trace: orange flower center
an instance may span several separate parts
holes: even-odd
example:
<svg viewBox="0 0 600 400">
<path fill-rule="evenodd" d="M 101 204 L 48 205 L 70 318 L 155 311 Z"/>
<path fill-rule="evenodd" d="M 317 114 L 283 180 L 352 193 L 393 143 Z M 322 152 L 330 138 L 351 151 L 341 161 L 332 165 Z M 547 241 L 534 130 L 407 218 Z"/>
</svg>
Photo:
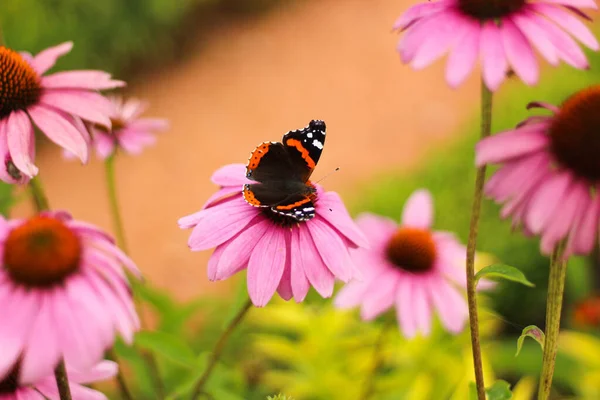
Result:
<svg viewBox="0 0 600 400">
<path fill-rule="evenodd" d="M 458 6 L 461 12 L 473 18 L 483 21 L 494 19 L 498 19 L 520 11 L 526 3 L 526 0 L 458 0 Z"/>
<path fill-rule="evenodd" d="M 52 217 L 38 216 L 29 220 L 9 233 L 5 243 L 4 262 L 4 267 L 13 280 L 28 287 L 48 287 L 62 282 L 68 276 L 78 269 L 81 256 L 82 248 L 79 238 L 61 221 Z"/>
<path fill-rule="evenodd" d="M 39 76 L 26 60 L 25 61 L 21 55 L 14 51 L 0 45 L 0 119 L 5 117 L 15 110 L 24 110 L 28 107 L 37 103 L 41 94 L 41 85 Z"/>
<path fill-rule="evenodd" d="M 550 149 L 560 165 L 570 170 L 578 176 L 592 183 L 600 182 L 600 84 L 583 90 L 573 95 L 563 103 L 559 112 L 554 118 L 548 132 L 551 139 Z"/>
<path fill-rule="evenodd" d="M 401 269 L 414 273 L 426 272 L 432 269 L 436 256 L 436 250 L 434 241 L 431 233 L 427 230 L 416 228 L 402 227 L 394 234 L 387 245 L 386 250 L 387 259 L 396 266 Z"/>
</svg>

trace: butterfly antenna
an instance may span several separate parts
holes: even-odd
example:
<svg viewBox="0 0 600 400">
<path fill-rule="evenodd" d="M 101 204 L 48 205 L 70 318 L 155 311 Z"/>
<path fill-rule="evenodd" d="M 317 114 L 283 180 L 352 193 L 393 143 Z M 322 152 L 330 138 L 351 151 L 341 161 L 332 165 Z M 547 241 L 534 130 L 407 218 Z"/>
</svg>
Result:
<svg viewBox="0 0 600 400">
<path fill-rule="evenodd" d="M 324 180 L 330 176 L 334 173 L 340 170 L 340 167 L 336 167 L 333 171 L 329 172 L 329 173 L 314 183 L 319 183 Z"/>
</svg>

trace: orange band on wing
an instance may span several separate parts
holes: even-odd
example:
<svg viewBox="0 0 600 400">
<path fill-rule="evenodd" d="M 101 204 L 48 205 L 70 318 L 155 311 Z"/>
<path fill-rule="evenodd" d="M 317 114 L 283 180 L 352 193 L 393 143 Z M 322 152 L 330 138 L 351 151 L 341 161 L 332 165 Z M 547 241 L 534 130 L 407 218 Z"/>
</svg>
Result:
<svg viewBox="0 0 600 400">
<path fill-rule="evenodd" d="M 254 194 L 248 186 L 246 185 L 243 190 L 243 196 L 246 202 L 251 205 L 257 207 L 259 207 L 264 206 L 256 198 Z"/>
<path fill-rule="evenodd" d="M 278 210 L 290 210 L 299 206 L 303 204 L 305 204 L 311 201 L 311 199 L 307 197 L 299 201 L 292 204 L 283 206 L 283 205 L 278 206 L 274 207 Z"/>
<path fill-rule="evenodd" d="M 249 170 L 253 170 L 258 167 L 260 161 L 263 156 L 269 151 L 269 146 L 272 144 L 269 142 L 265 142 L 255 148 L 250 157 L 248 161 L 247 168 Z"/>
<path fill-rule="evenodd" d="M 308 166 L 310 169 L 314 169 L 316 165 L 315 163 L 310 156 L 308 150 L 303 146 L 299 140 L 295 139 L 289 139 L 286 141 L 286 145 L 291 147 L 295 147 L 301 154 L 303 159 L 307 162 Z"/>
</svg>

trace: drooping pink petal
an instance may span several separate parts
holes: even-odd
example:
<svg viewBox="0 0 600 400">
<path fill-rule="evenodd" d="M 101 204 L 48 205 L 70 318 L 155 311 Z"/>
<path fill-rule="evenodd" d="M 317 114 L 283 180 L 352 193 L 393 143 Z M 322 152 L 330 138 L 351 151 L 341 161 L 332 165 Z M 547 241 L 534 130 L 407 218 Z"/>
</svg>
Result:
<svg viewBox="0 0 600 400">
<path fill-rule="evenodd" d="M 13 162 L 18 169 L 29 177 L 34 177 L 39 171 L 33 162 L 35 141 L 33 127 L 27 115 L 24 111 L 19 110 L 11 112 L 6 123 L 8 149 Z"/>
<path fill-rule="evenodd" d="M 560 108 L 550 103 L 537 101 L 534 101 L 527 104 L 526 109 L 528 110 L 536 108 L 540 108 L 548 110 L 555 114 L 559 112 Z"/>
<path fill-rule="evenodd" d="M 368 241 L 363 232 L 358 227 L 347 212 L 343 202 L 338 194 L 334 192 L 325 192 L 320 195 L 317 204 L 317 215 L 325 220 L 334 227 L 357 246 L 362 247 L 368 247 Z"/>
<path fill-rule="evenodd" d="M 353 276 L 352 266 L 345 263 L 348 250 L 342 239 L 324 222 L 316 218 L 310 221 L 306 224 L 320 255 L 328 269 L 333 273 L 333 275 L 344 282 L 348 282 Z"/>
<path fill-rule="evenodd" d="M 403 226 L 425 229 L 430 228 L 433 222 L 433 200 L 428 190 L 421 189 L 414 192 L 405 203 L 400 224 Z"/>
<path fill-rule="evenodd" d="M 293 296 L 291 281 L 291 272 L 290 257 L 288 257 L 286 261 L 286 266 L 284 267 L 284 271 L 281 280 L 277 289 L 278 294 L 280 295 L 283 300 L 289 301 Z M 289 251 L 288 254 L 289 256 Z"/>
<path fill-rule="evenodd" d="M 127 121 L 137 119 L 148 107 L 148 103 L 140 100 L 136 98 L 130 98 L 124 102 L 121 97 L 111 98 L 117 105 L 121 110 L 121 115 L 123 119 Z"/>
<path fill-rule="evenodd" d="M 118 371 L 118 365 L 114 362 L 105 360 L 97 364 L 92 368 L 86 371 L 79 371 L 75 369 L 67 367 L 67 371 L 70 381 L 73 382 L 83 384 L 88 384 L 109 379 L 116 375 Z"/>
<path fill-rule="evenodd" d="M 257 214 L 256 209 L 248 205 L 240 198 L 203 210 L 204 215 L 199 222 L 194 228 L 188 240 L 188 246 L 194 251 L 207 250 L 230 239 L 244 228 Z"/>
<path fill-rule="evenodd" d="M 368 286 L 361 309 L 361 319 L 368 321 L 373 319 L 394 305 L 398 284 L 399 277 L 396 271 L 385 270 L 383 273 L 376 278 L 372 280 Z"/>
<path fill-rule="evenodd" d="M 55 90 L 48 90 L 43 93 L 40 99 L 40 103 L 45 105 L 50 108 L 55 108 L 70 114 L 78 116 L 85 120 L 107 127 L 111 127 L 110 115 L 104 111 L 106 99 L 99 94 L 81 91 Z"/>
<path fill-rule="evenodd" d="M 75 126 L 59 113 L 41 105 L 36 105 L 28 108 L 29 115 L 42 132 L 55 143 L 76 155 L 83 163 L 87 163 L 89 154 L 88 149 L 88 145 L 80 132 Z"/>
<path fill-rule="evenodd" d="M 203 204 L 202 210 L 209 207 L 215 206 L 225 201 L 233 200 L 237 196 L 241 195 L 241 188 L 236 186 L 227 186 L 219 190 L 209 197 L 204 205 Z M 180 225 L 181 228 L 184 228 L 184 225 Z M 184 220 L 185 217 L 179 220 L 181 221 Z"/>
<path fill-rule="evenodd" d="M 476 165 L 480 166 L 488 164 L 500 163 L 538 151 L 548 146 L 550 140 L 543 130 L 548 124 L 542 122 L 541 126 L 535 125 L 531 125 L 510 131 L 503 132 L 483 139 L 476 144 Z"/>
<path fill-rule="evenodd" d="M 557 4 L 567 6 L 579 8 L 583 8 L 598 9 L 598 7 L 595 0 L 544 0 L 545 3 Z"/>
<path fill-rule="evenodd" d="M 589 254 L 593 249 L 598 233 L 598 226 L 600 219 L 600 202 L 597 197 L 593 198 L 589 195 L 584 198 L 584 202 L 579 209 L 579 215 L 576 222 L 571 230 L 567 247 L 566 254 Z"/>
<path fill-rule="evenodd" d="M 223 252 L 227 247 L 230 242 L 229 241 L 217 246 L 211 255 L 208 261 L 207 266 L 207 271 L 208 279 L 212 281 L 217 280 L 218 268 L 219 263 L 221 256 Z"/>
<path fill-rule="evenodd" d="M 288 252 L 290 263 L 290 271 L 291 287 L 294 298 L 296 302 L 302 302 L 305 298 L 310 288 L 310 283 L 304 271 L 303 260 L 301 253 L 308 250 L 300 246 L 299 229 L 293 229 L 291 232 L 290 248 Z M 333 283 L 331 286 L 331 290 L 333 290 Z"/>
<path fill-rule="evenodd" d="M 53 47 L 51 47 L 37 54 L 30 63 L 37 73 L 41 75 L 53 67 L 56 62 L 58 58 L 70 52 L 73 46 L 73 42 L 69 41 Z"/>
<path fill-rule="evenodd" d="M 296 253 L 300 256 L 300 261 L 304 272 L 309 282 L 322 297 L 326 298 L 331 297 L 334 288 L 335 278 L 324 262 L 308 230 L 302 227 L 297 230 L 298 247 L 302 250 Z"/>
<path fill-rule="evenodd" d="M 363 231 L 369 242 L 369 247 L 374 250 L 374 249 L 387 244 L 394 232 L 398 229 L 398 225 L 392 220 L 388 218 L 369 213 L 361 213 L 356 217 L 356 222 L 360 229 Z"/>
<path fill-rule="evenodd" d="M 215 184 L 221 186 L 239 186 L 241 191 L 242 185 L 253 182 L 246 178 L 246 166 L 243 164 L 230 164 L 216 170 L 211 177 L 211 181 Z"/>
<path fill-rule="evenodd" d="M 367 292 L 368 287 L 370 282 L 354 280 L 343 286 L 337 294 L 335 298 L 334 303 L 335 307 L 341 309 L 350 309 L 359 306 L 363 301 Z"/>
<path fill-rule="evenodd" d="M 216 274 L 210 280 L 221 280 L 226 279 L 234 274 L 248 265 L 248 262 L 253 251 L 260 238 L 264 236 L 269 229 L 275 229 L 270 221 L 266 220 L 262 220 L 254 224 L 251 223 L 227 244 L 221 254 Z"/>
<path fill-rule="evenodd" d="M 77 89 L 100 90 L 114 89 L 115 88 L 124 86 L 126 82 L 111 79 L 111 75 L 103 71 L 89 70 L 77 70 L 73 71 L 67 71 L 55 73 L 47 76 L 42 77 L 41 84 L 45 89 L 55 89 L 59 88 L 64 89 Z"/>
<path fill-rule="evenodd" d="M 393 26 L 393 30 L 404 30 L 410 25 L 422 18 L 427 17 L 446 8 L 448 6 L 442 1 L 435 2 L 426 2 L 417 4 L 411 7 L 396 20 Z"/>
<path fill-rule="evenodd" d="M 414 310 L 412 302 L 413 284 L 414 286 L 413 280 L 408 276 L 402 279 L 399 279 L 398 284 L 396 298 L 396 306 L 397 318 L 401 329 L 405 337 L 409 339 L 414 337 L 416 335 L 418 327 L 416 321 L 416 317 L 414 314 Z"/>
<path fill-rule="evenodd" d="M 258 242 L 250 258 L 248 266 L 247 285 L 250 298 L 253 304 L 258 307 L 262 307 L 266 305 L 272 297 L 280 283 L 283 274 L 287 256 L 287 252 L 285 240 L 285 236 L 280 229 L 274 228 L 268 230 Z"/>
<path fill-rule="evenodd" d="M 429 293 L 444 327 L 450 332 L 455 333 L 460 333 L 463 329 L 468 315 L 467 304 L 464 298 L 459 294 L 457 290 L 453 288 L 441 278 L 435 279 L 433 278 L 429 280 Z"/>
<path fill-rule="evenodd" d="M 78 220 L 70 219 L 67 223 L 67 225 L 74 230 L 79 234 L 92 239 L 101 239 L 114 244 L 115 242 L 114 238 L 99 228 L 95 225 L 87 222 Z"/>
<path fill-rule="evenodd" d="M 159 118 L 140 118 L 142 119 L 135 120 L 130 123 L 129 126 L 130 129 L 138 131 L 163 131 L 168 129 L 170 125 L 168 120 Z"/>
<path fill-rule="evenodd" d="M 526 216 L 526 221 L 528 229 L 535 234 L 539 234 L 547 225 L 549 221 L 553 218 L 554 212 L 561 203 L 571 182 L 571 178 L 568 173 L 560 173 L 554 175 L 549 179 L 544 182 L 531 199 Z"/>
<path fill-rule="evenodd" d="M 502 20 L 502 26 L 501 30 L 504 49 L 509 62 L 516 74 L 528 85 L 533 85 L 537 83 L 539 76 L 539 68 L 533 51 L 525 36 L 508 17 Z"/>
<path fill-rule="evenodd" d="M 467 78 L 473 69 L 478 58 L 480 46 L 480 36 L 481 28 L 478 22 L 466 19 L 462 22 L 462 34 L 457 40 L 449 56 L 446 69 L 446 80 L 451 87 L 457 87 Z"/>
<path fill-rule="evenodd" d="M 432 306 L 428 294 L 427 277 L 415 277 L 413 281 L 414 282 L 412 290 L 412 297 L 414 312 L 414 316 L 418 330 L 425 336 L 429 335 L 431 333 L 432 311 Z"/>
<path fill-rule="evenodd" d="M 442 12 L 429 18 L 436 21 L 435 28 L 431 30 L 423 42 L 419 47 L 411 63 L 412 67 L 417 70 L 422 69 L 428 66 L 436 60 L 446 54 L 464 29 L 462 27 L 463 20 L 454 13 L 448 12 Z"/>
<path fill-rule="evenodd" d="M 594 35 L 587 26 L 571 13 L 565 9 L 561 7 L 549 4 L 539 3 L 532 3 L 530 6 L 533 10 L 543 15 L 558 25 L 564 30 L 573 36 L 589 48 L 596 51 L 600 49 L 599 43 Z"/>
<path fill-rule="evenodd" d="M 480 50 L 482 62 L 482 70 L 483 78 L 488 88 L 493 91 L 497 90 L 500 85 L 504 80 L 508 69 L 508 63 L 502 43 L 502 36 L 499 27 L 492 21 L 488 21 L 483 24 L 480 41 Z"/>
<path fill-rule="evenodd" d="M 20 183 L 26 183 L 28 179 L 27 175 L 21 174 L 22 179 L 19 180 L 9 174 L 8 169 L 8 161 L 12 159 L 9 152 L 7 138 L 8 120 L 9 119 L 5 118 L 0 120 L 0 179 L 4 182 L 11 184 Z"/>
<path fill-rule="evenodd" d="M 429 36 L 429 32 L 438 26 L 435 18 L 424 18 L 415 22 L 411 29 L 407 30 L 400 39 L 397 46 L 397 50 L 400 54 L 402 62 L 406 63 L 410 63 L 419 50 L 420 47 Z"/>
<path fill-rule="evenodd" d="M 545 31 L 532 21 L 530 13 L 518 13 L 512 17 L 512 20 L 518 28 L 529 41 L 551 65 L 557 65 L 559 62 L 559 57 L 557 53 L 557 50 L 552 42 L 545 36 Z"/>
</svg>

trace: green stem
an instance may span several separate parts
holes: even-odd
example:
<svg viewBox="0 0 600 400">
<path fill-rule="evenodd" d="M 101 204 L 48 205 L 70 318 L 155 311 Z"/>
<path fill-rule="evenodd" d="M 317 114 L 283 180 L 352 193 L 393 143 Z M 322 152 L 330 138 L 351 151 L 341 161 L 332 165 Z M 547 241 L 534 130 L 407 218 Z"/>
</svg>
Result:
<svg viewBox="0 0 600 400">
<path fill-rule="evenodd" d="M 470 326 L 472 349 L 478 400 L 484 400 L 486 399 L 480 343 L 476 292 L 475 271 L 475 255 L 477 243 L 477 239 L 483 193 L 483 189 L 485 180 L 486 167 L 482 166 L 477 169 L 474 198 L 472 206 L 471 217 L 467 249 L 466 271 L 467 277 L 467 290 Z M 492 93 L 482 80 L 481 85 L 481 138 L 485 138 L 491 134 L 492 101 Z"/>
<path fill-rule="evenodd" d="M 544 350 L 543 355 L 543 362 L 538 394 L 538 400 L 547 400 L 550 395 L 558 347 L 558 340 L 565 283 L 566 278 L 567 260 L 564 256 L 565 245 L 566 241 L 562 241 L 555 249 L 551 257 L 547 297 Z"/>
<path fill-rule="evenodd" d="M 36 176 L 29 181 L 29 188 L 37 211 L 40 212 L 44 211 L 49 210 L 49 204 L 42 185 L 40 179 Z"/>
<path fill-rule="evenodd" d="M 64 362 L 62 359 L 57 366 L 55 370 L 55 376 L 58 389 L 59 390 L 60 400 L 72 400 L 68 378 Z"/>
<path fill-rule="evenodd" d="M 112 153 L 105 161 L 105 166 L 106 178 L 110 209 L 113 220 L 113 227 L 118 245 L 125 253 L 129 253 L 126 242 L 124 231 L 124 226 L 119 205 L 117 191 L 115 167 L 115 160 L 116 154 Z M 149 369 L 157 397 L 161 399 L 165 397 L 165 389 L 161 377 L 157 361 L 153 354 L 146 351 L 142 351 L 142 355 Z M 143 331 L 147 326 L 144 316 L 143 308 L 136 296 L 135 297 L 137 280 L 131 279 L 132 285 L 134 292 L 136 307 L 139 311 L 140 324 Z M 132 399 L 126 386 L 123 376 L 117 376 L 118 384 L 125 390 L 121 390 L 122 394 L 125 399 Z"/>
<path fill-rule="evenodd" d="M 191 399 L 194 400 L 198 399 L 200 395 L 203 395 L 204 388 L 212 372 L 220 358 L 222 353 L 229 338 L 235 329 L 241 322 L 252 306 L 251 300 L 248 300 L 235 316 L 218 339 L 208 361 L 207 367 L 195 386 Z"/>
<path fill-rule="evenodd" d="M 133 397 L 127 386 L 127 384 L 124 375 L 123 376 L 120 366 L 117 373 L 115 378 L 118 387 L 121 394 L 121 397 L 125 400 L 133 400 Z M 107 357 L 113 361 L 117 362 L 117 356 L 115 351 L 112 348 L 107 351 Z"/>
<path fill-rule="evenodd" d="M 388 319 L 383 325 L 374 345 L 373 354 L 373 361 L 371 369 L 368 377 L 365 383 L 362 395 L 359 398 L 362 400 L 366 400 L 370 399 L 373 395 L 375 391 L 375 382 L 378 370 L 382 367 L 383 361 L 382 349 L 386 333 L 387 333 L 388 329 L 391 324 Z"/>
</svg>

